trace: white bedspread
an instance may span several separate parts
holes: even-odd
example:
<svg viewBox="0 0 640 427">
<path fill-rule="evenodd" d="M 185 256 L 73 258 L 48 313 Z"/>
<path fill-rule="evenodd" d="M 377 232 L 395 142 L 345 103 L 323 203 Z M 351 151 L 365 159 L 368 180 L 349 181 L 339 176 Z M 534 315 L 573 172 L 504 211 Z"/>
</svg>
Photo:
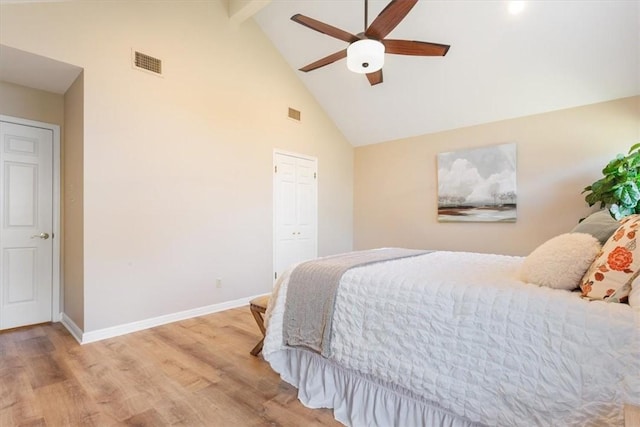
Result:
<svg viewBox="0 0 640 427">
<path fill-rule="evenodd" d="M 475 423 L 502 426 L 529 426 L 533 425 L 578 426 L 623 425 L 622 403 L 640 404 L 640 313 L 627 305 L 581 300 L 579 294 L 536 286 L 518 281 L 517 271 L 524 258 L 474 253 L 436 252 L 430 254 L 352 269 L 343 276 L 336 299 L 331 363 L 408 390 L 428 402 L 434 402 L 445 411 Z M 269 362 L 286 352 L 282 343 L 282 322 L 288 274 L 284 274 L 277 286 L 267 312 L 267 332 L 262 353 Z"/>
</svg>

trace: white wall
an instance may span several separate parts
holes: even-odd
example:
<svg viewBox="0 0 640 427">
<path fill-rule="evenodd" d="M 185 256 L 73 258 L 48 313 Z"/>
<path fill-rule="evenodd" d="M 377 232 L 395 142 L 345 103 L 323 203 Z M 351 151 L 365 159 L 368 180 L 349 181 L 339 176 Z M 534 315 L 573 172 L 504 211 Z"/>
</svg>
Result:
<svg viewBox="0 0 640 427">
<path fill-rule="evenodd" d="M 353 150 L 251 19 L 239 26 L 230 26 L 223 1 L 196 2 L 166 1 L 161 2 L 83 2 L 0 4 L 0 38 L 3 44 L 82 67 L 84 72 L 84 328 L 86 332 L 267 292 L 272 284 L 272 154 L 274 147 L 319 158 L 319 253 L 323 255 L 352 249 L 353 172 Z M 131 47 L 163 59 L 165 74 L 162 79 L 133 69 L 130 64 Z M 303 111 L 301 124 L 287 118 L 288 106 Z M 215 278 L 222 278 L 223 288 L 215 289 Z"/>
<path fill-rule="evenodd" d="M 355 156 L 355 227 L 355 249 L 388 246 L 501 253 L 523 256 L 552 236 L 570 231 L 578 220 L 591 212 L 580 191 L 601 177 L 601 169 L 618 153 L 626 153 L 630 146 L 640 141 L 640 96 L 608 102 L 426 135 L 357 148 Z M 437 153 L 510 142 L 517 143 L 517 223 L 437 223 Z"/>
</svg>

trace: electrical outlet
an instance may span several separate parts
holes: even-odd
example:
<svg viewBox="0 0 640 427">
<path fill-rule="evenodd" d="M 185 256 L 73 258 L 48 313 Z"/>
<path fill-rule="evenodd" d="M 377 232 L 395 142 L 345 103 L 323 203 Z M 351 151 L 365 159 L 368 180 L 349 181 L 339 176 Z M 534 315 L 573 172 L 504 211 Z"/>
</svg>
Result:
<svg viewBox="0 0 640 427">
<path fill-rule="evenodd" d="M 216 288 L 222 288 L 222 280 L 221 278 L 217 278 L 216 281 Z"/>
</svg>

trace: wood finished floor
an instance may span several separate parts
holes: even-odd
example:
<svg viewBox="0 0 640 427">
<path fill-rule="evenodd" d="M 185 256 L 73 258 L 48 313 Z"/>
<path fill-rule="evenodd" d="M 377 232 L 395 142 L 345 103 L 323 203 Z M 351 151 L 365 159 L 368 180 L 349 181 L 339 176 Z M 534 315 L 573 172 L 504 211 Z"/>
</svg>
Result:
<svg viewBox="0 0 640 427">
<path fill-rule="evenodd" d="M 260 337 L 258 328 L 246 307 L 191 319 L 119 337 L 80 346 L 61 324 L 49 324 L 0 333 L 0 426 L 117 426 L 124 425 L 147 426 L 339 426 L 328 409 L 307 409 L 297 399 L 295 389 L 282 381 L 263 359 L 251 356 L 249 352 Z"/>
</svg>

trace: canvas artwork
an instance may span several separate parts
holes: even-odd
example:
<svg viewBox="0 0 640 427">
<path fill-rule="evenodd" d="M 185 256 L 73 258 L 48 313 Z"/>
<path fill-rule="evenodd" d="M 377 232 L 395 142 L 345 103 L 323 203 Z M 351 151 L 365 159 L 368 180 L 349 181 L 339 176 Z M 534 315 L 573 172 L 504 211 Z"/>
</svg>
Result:
<svg viewBox="0 0 640 427">
<path fill-rule="evenodd" d="M 484 147 L 441 153 L 437 155 L 438 179 L 438 221 L 443 222 L 516 222 L 517 197 L 516 188 L 516 143 L 510 143 Z"/>
</svg>

